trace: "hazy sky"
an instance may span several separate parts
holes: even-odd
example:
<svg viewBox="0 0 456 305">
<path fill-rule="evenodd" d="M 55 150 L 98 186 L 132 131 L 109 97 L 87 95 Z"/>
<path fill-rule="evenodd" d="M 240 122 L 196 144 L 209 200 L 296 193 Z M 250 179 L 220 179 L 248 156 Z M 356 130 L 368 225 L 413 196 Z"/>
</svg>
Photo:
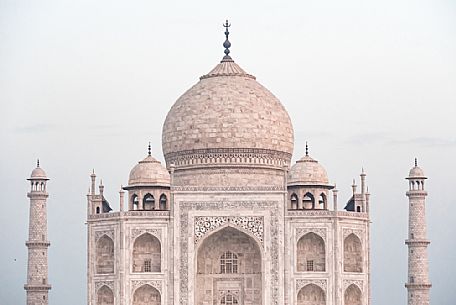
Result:
<svg viewBox="0 0 456 305">
<path fill-rule="evenodd" d="M 86 195 L 92 167 L 103 180 L 108 201 L 117 209 L 119 186 L 126 183 L 130 169 L 146 155 L 148 141 L 152 142 L 154 156 L 162 160 L 161 129 L 167 112 L 176 99 L 218 63 L 223 55 L 223 21 L 229 17 L 231 24 L 232 58 L 280 99 L 292 118 L 295 131 L 294 161 L 303 155 L 305 140 L 309 141 L 311 155 L 322 163 L 340 190 L 340 209 L 349 197 L 351 181 L 365 168 L 371 193 L 372 305 L 406 304 L 407 249 L 405 245 L 408 209 L 406 177 L 416 155 L 429 178 L 427 207 L 428 235 L 432 242 L 429 248 L 432 304 L 455 305 L 454 276 L 456 272 L 455 180 L 456 176 L 456 2 L 452 0 L 313 1 L 104 1 L 16 1 L 0 0 L 0 182 L 2 186 L 0 222 L 0 305 L 25 304 L 25 291 L 27 251 L 26 246 L 29 202 L 26 196 L 29 185 L 27 180 L 38 156 L 50 179 L 48 208 L 50 248 L 49 255 L 50 304 L 86 305 Z"/>
</svg>

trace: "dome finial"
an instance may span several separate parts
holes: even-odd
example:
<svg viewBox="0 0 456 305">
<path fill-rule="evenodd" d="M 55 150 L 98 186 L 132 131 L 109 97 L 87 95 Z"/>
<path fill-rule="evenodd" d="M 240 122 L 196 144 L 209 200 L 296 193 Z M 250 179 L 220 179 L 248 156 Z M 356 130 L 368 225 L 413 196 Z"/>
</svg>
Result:
<svg viewBox="0 0 456 305">
<path fill-rule="evenodd" d="M 306 140 L 306 146 L 305 147 L 306 151 L 305 152 L 306 156 L 309 156 L 308 142 Z"/>
<path fill-rule="evenodd" d="M 151 154 L 151 144 L 149 141 L 148 148 L 148 155 L 150 158 Z"/>
<path fill-rule="evenodd" d="M 38 157 L 37 162 L 37 166 L 39 169 L 40 165 L 40 162 Z"/>
<path fill-rule="evenodd" d="M 230 56 L 229 55 L 230 51 L 229 49 L 231 46 L 231 44 L 228 38 L 229 34 L 228 28 L 232 25 L 230 24 L 227 19 L 225 24 L 223 24 L 223 27 L 225 27 L 225 33 L 226 39 L 223 45 L 225 49 L 224 51 L 225 55 L 223 58 L 222 62 L 225 61 L 230 61 L 232 60 Z"/>
<path fill-rule="evenodd" d="M 416 157 L 415 159 L 415 167 L 417 167 L 418 166 L 417 159 Z"/>
</svg>

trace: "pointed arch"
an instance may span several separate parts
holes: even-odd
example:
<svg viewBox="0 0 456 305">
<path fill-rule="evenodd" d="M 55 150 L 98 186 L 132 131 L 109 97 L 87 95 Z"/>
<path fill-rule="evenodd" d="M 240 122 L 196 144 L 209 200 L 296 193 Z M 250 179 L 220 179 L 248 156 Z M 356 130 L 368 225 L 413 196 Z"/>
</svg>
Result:
<svg viewBox="0 0 456 305">
<path fill-rule="evenodd" d="M 114 273 L 114 243 L 112 239 L 107 235 L 103 235 L 96 243 L 96 273 L 101 274 L 105 274 Z"/>
<path fill-rule="evenodd" d="M 297 305 L 325 305 L 326 303 L 326 297 L 325 293 L 322 288 L 314 284 L 308 284 L 299 290 L 299 292 L 297 296 Z"/>
<path fill-rule="evenodd" d="M 362 245 L 360 240 L 358 236 L 352 233 L 345 238 L 344 243 L 344 272 L 355 272 L 359 273 L 363 272 L 363 258 Z"/>
<path fill-rule="evenodd" d="M 308 192 L 304 195 L 304 196 L 302 200 L 303 209 L 315 209 L 315 199 L 312 193 Z"/>
<path fill-rule="evenodd" d="M 350 284 L 345 291 L 344 296 L 344 305 L 362 305 L 362 293 L 359 287 L 354 284 Z"/>
<path fill-rule="evenodd" d="M 132 272 L 161 272 L 161 244 L 157 237 L 154 236 L 149 233 L 144 233 L 135 239 L 133 246 L 133 251 Z"/>
<path fill-rule="evenodd" d="M 133 300 L 132 305 L 160 305 L 161 303 L 161 296 L 159 291 L 155 288 L 147 284 L 144 285 L 136 289 L 133 295 Z"/>
<path fill-rule="evenodd" d="M 297 270 L 300 272 L 324 272 L 326 268 L 325 269 L 326 254 L 325 247 L 325 243 L 323 239 L 318 235 L 312 232 L 309 232 L 300 238 L 297 243 Z"/>
<path fill-rule="evenodd" d="M 219 305 L 224 304 L 228 305 L 235 304 L 235 300 L 228 297 L 222 302 L 225 288 L 218 283 L 225 283 L 229 282 L 240 287 L 245 287 L 242 291 L 243 295 L 235 295 L 236 299 L 241 305 L 243 300 L 248 299 L 255 305 L 262 304 L 263 284 L 262 254 L 260 245 L 256 239 L 246 233 L 235 227 L 225 226 L 207 235 L 199 244 L 195 250 L 196 254 L 196 264 L 195 299 L 194 304 L 215 304 Z"/>
<path fill-rule="evenodd" d="M 159 209 L 162 210 L 167 210 L 167 196 L 165 194 L 161 194 L 160 196 L 159 203 Z"/>
<path fill-rule="evenodd" d="M 139 208 L 139 199 L 137 194 L 133 194 L 131 198 L 131 206 L 132 210 L 138 210 Z"/>
<path fill-rule="evenodd" d="M 154 210 L 155 208 L 155 199 L 153 195 L 149 193 L 148 193 L 144 196 L 143 201 L 143 209 L 146 210 Z"/>
<path fill-rule="evenodd" d="M 298 197 L 296 193 L 292 193 L 291 198 L 290 196 L 291 204 L 291 209 L 296 210 L 294 209 L 298 209 Z"/>
<path fill-rule="evenodd" d="M 114 297 L 113 292 L 108 286 L 104 285 L 97 291 L 97 300 L 96 304 L 99 305 L 113 305 L 114 303 Z"/>
<path fill-rule="evenodd" d="M 326 194 L 322 192 L 319 196 L 319 202 L 318 200 L 320 210 L 321 209 L 325 209 L 326 211 L 327 207 L 327 198 Z"/>
</svg>

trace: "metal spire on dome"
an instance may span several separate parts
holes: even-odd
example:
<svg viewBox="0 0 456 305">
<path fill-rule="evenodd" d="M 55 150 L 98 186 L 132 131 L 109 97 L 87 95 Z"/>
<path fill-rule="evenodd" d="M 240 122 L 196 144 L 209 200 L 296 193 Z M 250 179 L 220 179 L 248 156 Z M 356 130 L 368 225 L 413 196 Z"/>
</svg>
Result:
<svg viewBox="0 0 456 305">
<path fill-rule="evenodd" d="M 223 24 L 223 27 L 225 27 L 225 33 L 226 39 L 224 43 L 223 42 L 223 46 L 225 49 L 224 51 L 225 55 L 223 58 L 222 62 L 225 61 L 232 61 L 232 59 L 229 55 L 230 51 L 229 49 L 231 46 L 231 44 L 228 38 L 229 34 L 228 28 L 232 25 L 230 24 L 227 19 L 225 24 Z"/>
<path fill-rule="evenodd" d="M 417 158 L 415 158 L 415 167 L 419 166 L 418 165 L 417 162 Z"/>
<path fill-rule="evenodd" d="M 306 152 L 305 151 L 306 156 L 309 156 L 308 143 L 306 140 L 306 144 L 305 148 Z"/>
<path fill-rule="evenodd" d="M 37 166 L 39 169 L 40 165 L 40 162 L 38 157 L 37 162 Z"/>
<path fill-rule="evenodd" d="M 148 155 L 150 158 L 151 154 L 151 144 L 149 141 L 148 148 Z"/>
</svg>

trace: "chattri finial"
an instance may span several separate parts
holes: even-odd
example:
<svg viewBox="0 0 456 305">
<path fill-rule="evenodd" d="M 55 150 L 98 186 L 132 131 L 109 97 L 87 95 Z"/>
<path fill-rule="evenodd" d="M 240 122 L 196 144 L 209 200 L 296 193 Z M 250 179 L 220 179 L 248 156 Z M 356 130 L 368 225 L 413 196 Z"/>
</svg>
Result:
<svg viewBox="0 0 456 305">
<path fill-rule="evenodd" d="M 416 157 L 415 159 L 415 167 L 417 167 L 418 166 L 417 159 Z"/>
<path fill-rule="evenodd" d="M 225 33 L 226 39 L 224 43 L 223 42 L 223 46 L 225 49 L 224 51 L 225 55 L 223 58 L 223 60 L 232 60 L 230 56 L 229 55 L 230 51 L 229 49 L 231 46 L 231 44 L 228 38 L 229 37 L 229 33 L 228 29 L 231 25 L 228 21 L 227 19 L 225 24 L 223 24 L 223 27 L 225 27 Z"/>
<path fill-rule="evenodd" d="M 40 167 L 40 162 L 38 157 L 37 162 L 37 167 Z"/>
<path fill-rule="evenodd" d="M 148 148 L 148 155 L 150 158 L 151 154 L 151 144 L 149 141 Z"/>
<path fill-rule="evenodd" d="M 308 143 L 306 140 L 306 144 L 305 149 L 306 151 L 305 152 L 306 156 L 309 156 Z"/>
</svg>

